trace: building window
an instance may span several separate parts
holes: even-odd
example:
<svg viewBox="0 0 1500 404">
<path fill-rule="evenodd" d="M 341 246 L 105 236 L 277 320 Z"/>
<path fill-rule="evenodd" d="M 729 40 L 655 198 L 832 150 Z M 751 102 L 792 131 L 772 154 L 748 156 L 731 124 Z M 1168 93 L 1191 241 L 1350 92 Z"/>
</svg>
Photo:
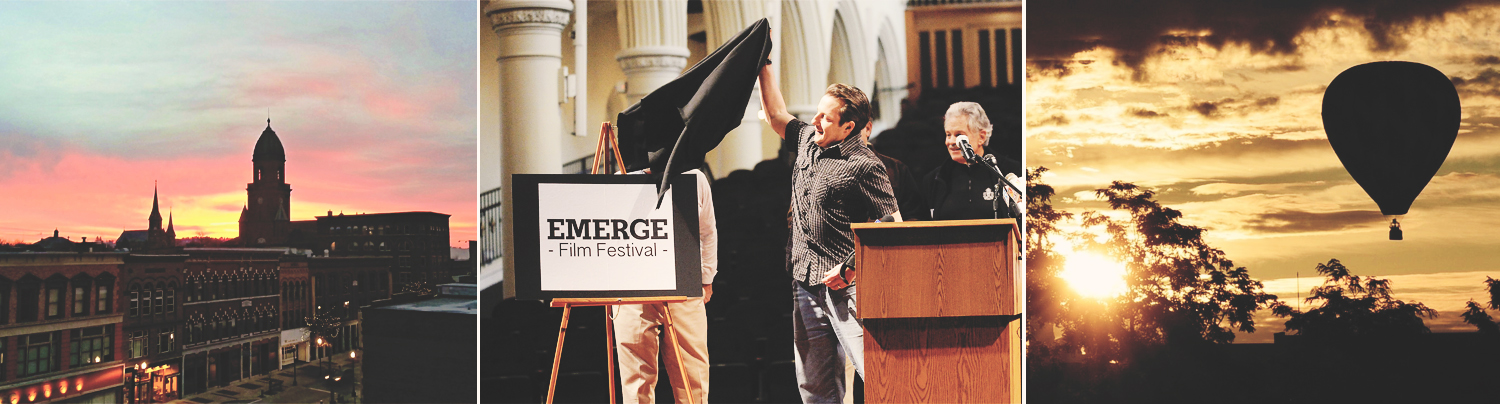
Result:
<svg viewBox="0 0 1500 404">
<path fill-rule="evenodd" d="M 73 310 L 72 315 L 77 316 L 86 315 L 87 299 L 86 294 L 87 290 L 83 285 L 75 285 L 73 289 Z"/>
<path fill-rule="evenodd" d="M 154 293 L 155 301 L 155 309 L 154 314 L 162 314 L 164 311 L 164 290 L 160 289 L 156 289 Z"/>
<path fill-rule="evenodd" d="M 58 288 L 48 288 L 46 296 L 47 300 L 47 311 L 46 318 L 55 318 L 61 316 L 62 290 Z"/>
<path fill-rule="evenodd" d="M 17 322 L 32 322 L 38 320 L 40 296 L 40 286 L 39 281 L 35 282 L 29 282 L 18 284 L 17 309 Z"/>
<path fill-rule="evenodd" d="M 140 316 L 150 316 L 152 313 L 152 290 L 155 286 L 147 283 L 141 292 L 140 301 Z"/>
<path fill-rule="evenodd" d="M 130 334 L 129 347 L 128 345 L 130 359 L 140 358 L 148 354 L 148 338 L 145 331 L 135 331 Z"/>
<path fill-rule="evenodd" d="M 175 336 L 171 328 L 162 328 L 159 337 L 159 345 L 158 352 L 162 353 L 171 352 L 173 349 L 175 342 Z"/>
<path fill-rule="evenodd" d="M 96 363 L 108 362 L 113 360 L 112 348 L 114 328 L 110 326 L 102 326 L 71 330 L 70 367 L 74 367 Z"/>
<path fill-rule="evenodd" d="M 10 302 L 11 283 L 5 278 L 0 278 L 0 324 L 5 324 L 9 322 Z M 3 380 L 3 374 L 0 374 L 0 380 Z M 0 342 L 4 340 L 4 338 L 0 338 Z"/>
<path fill-rule="evenodd" d="M 175 313 L 175 285 L 169 285 L 168 289 L 165 290 L 166 295 L 165 300 L 165 309 L 167 313 Z"/>
<path fill-rule="evenodd" d="M 18 340 L 19 344 L 17 353 L 21 356 L 22 362 L 18 366 L 18 376 L 23 377 L 56 371 L 57 338 L 51 332 L 21 336 Z"/>
<path fill-rule="evenodd" d="M 95 283 L 97 289 L 95 299 L 95 314 L 111 313 L 113 300 L 112 293 L 113 281 L 111 278 L 101 277 Z"/>
<path fill-rule="evenodd" d="M 47 280 L 45 288 L 45 318 L 50 319 L 62 318 L 64 312 L 64 301 L 67 288 L 68 280 L 58 275 Z"/>
<path fill-rule="evenodd" d="M 134 284 L 130 286 L 129 297 L 128 316 L 134 317 L 139 315 L 139 286 Z"/>
</svg>

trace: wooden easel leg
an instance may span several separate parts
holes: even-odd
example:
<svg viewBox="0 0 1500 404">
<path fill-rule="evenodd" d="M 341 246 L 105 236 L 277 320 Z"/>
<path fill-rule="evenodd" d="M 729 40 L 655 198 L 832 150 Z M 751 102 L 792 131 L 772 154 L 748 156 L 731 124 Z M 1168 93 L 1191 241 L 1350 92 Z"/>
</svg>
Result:
<svg viewBox="0 0 1500 404">
<path fill-rule="evenodd" d="M 554 360 L 551 371 L 551 375 L 546 403 L 552 404 L 554 396 L 560 362 L 560 358 L 572 306 L 570 305 L 565 305 L 561 321 L 557 343 L 554 355 Z"/>
<path fill-rule="evenodd" d="M 693 391 L 687 377 L 683 363 L 683 357 L 684 353 L 677 338 L 675 329 L 673 325 L 672 317 L 668 303 L 662 303 L 664 315 L 664 327 L 668 335 L 671 346 L 675 353 L 676 365 L 679 369 L 678 373 L 682 384 L 687 392 L 687 402 L 690 404 L 695 404 L 695 400 Z"/>
<path fill-rule="evenodd" d="M 612 305 L 604 305 L 605 314 L 607 341 L 607 349 L 608 387 L 610 398 L 609 404 L 616 404 L 615 376 L 616 378 L 615 357 L 615 333 L 613 329 L 613 318 L 611 314 Z"/>
</svg>

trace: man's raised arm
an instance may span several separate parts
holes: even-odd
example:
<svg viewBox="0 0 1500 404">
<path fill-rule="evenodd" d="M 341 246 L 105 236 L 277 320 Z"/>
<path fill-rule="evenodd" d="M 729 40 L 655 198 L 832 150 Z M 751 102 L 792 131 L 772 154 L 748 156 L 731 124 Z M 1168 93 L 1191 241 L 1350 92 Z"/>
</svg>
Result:
<svg viewBox="0 0 1500 404">
<path fill-rule="evenodd" d="M 759 75 L 759 79 L 762 108 L 766 115 L 767 122 L 778 135 L 784 139 L 787 124 L 795 117 L 787 111 L 786 104 L 775 78 L 770 64 L 764 64 Z"/>
</svg>

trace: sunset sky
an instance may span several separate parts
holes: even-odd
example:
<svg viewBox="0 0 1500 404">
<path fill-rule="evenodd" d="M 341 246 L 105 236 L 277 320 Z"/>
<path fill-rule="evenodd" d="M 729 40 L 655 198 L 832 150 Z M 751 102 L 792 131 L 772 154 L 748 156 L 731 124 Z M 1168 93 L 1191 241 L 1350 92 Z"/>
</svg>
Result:
<svg viewBox="0 0 1500 404">
<path fill-rule="evenodd" d="M 172 209 L 178 236 L 235 237 L 251 171 L 251 155 L 269 115 L 287 153 L 287 181 L 292 187 L 292 220 L 309 220 L 328 211 L 351 213 L 430 211 L 450 214 L 451 244 L 459 247 L 476 238 L 476 31 L 474 3 L 460 2 L 127 2 L 2 2 L 0 10 L 0 106 L 0 240 L 34 242 L 58 229 L 63 237 L 113 240 L 124 230 L 146 228 L 154 180 L 159 184 L 163 214 Z"/>
<path fill-rule="evenodd" d="M 1052 169 L 1042 180 L 1058 188 L 1058 206 L 1071 212 L 1108 209 L 1091 192 L 1117 179 L 1155 188 L 1162 203 L 1183 211 L 1187 223 L 1208 228 L 1207 239 L 1288 303 L 1296 299 L 1296 274 L 1300 271 L 1302 293 L 1319 283 L 1314 266 L 1337 257 L 1357 275 L 1374 275 L 1394 280 L 1395 298 L 1423 302 L 1440 313 L 1427 323 L 1435 331 L 1474 331 L 1458 317 L 1468 299 L 1484 301 L 1483 279 L 1500 276 L 1500 127 L 1500 5 L 1456 1 L 1408 2 L 1371 7 L 1355 1 L 1299 2 L 1289 6 L 1269 6 L 1254 2 L 1155 1 L 1146 3 L 1081 0 L 1031 4 L 1028 15 L 1027 166 Z M 1456 83 L 1463 109 L 1462 126 L 1448 159 L 1402 220 L 1406 241 L 1387 241 L 1387 218 L 1346 172 L 1324 135 L 1320 112 L 1323 90 L 1343 69 L 1383 59 L 1413 61 L 1436 67 Z M 1268 342 L 1285 320 L 1262 317 L 1258 333 L 1240 336 L 1239 342 Z"/>
</svg>

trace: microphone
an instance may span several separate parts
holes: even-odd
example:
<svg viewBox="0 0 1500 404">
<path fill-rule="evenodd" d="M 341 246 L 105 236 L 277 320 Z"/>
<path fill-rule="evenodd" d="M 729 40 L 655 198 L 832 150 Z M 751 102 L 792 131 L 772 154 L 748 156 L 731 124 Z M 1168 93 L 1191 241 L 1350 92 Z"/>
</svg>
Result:
<svg viewBox="0 0 1500 404">
<path fill-rule="evenodd" d="M 956 138 L 956 142 L 960 147 L 967 162 L 971 165 L 976 163 L 979 159 L 977 155 L 974 151 L 970 143 L 967 135 L 958 135 Z"/>
</svg>

